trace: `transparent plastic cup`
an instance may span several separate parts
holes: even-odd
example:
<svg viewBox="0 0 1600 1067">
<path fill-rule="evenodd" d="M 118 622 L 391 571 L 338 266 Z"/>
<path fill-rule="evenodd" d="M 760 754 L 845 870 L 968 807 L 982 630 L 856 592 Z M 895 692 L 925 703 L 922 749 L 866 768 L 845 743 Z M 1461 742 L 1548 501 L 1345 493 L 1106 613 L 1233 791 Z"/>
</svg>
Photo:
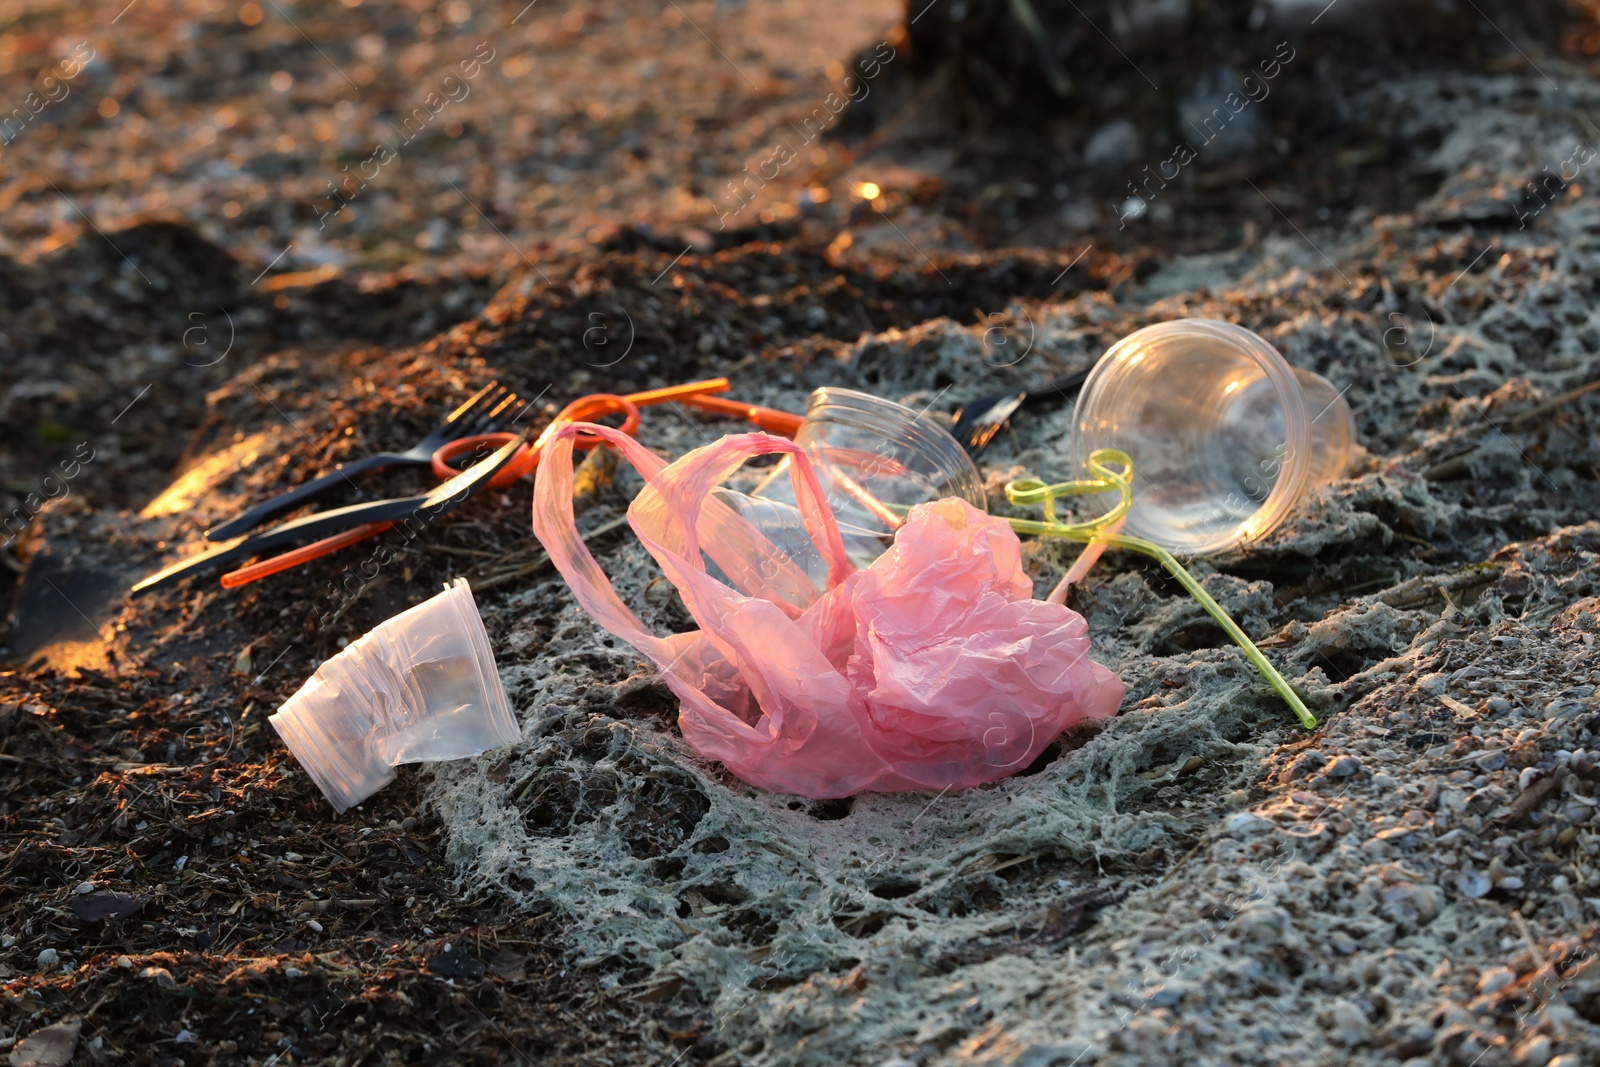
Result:
<svg viewBox="0 0 1600 1067">
<path fill-rule="evenodd" d="M 516 741 L 520 736 L 495 665 L 484 624 L 465 579 L 457 579 L 440 594 L 389 619 L 327 661 L 268 721 L 337 811 L 342 813 L 392 781 L 397 764 L 467 758 Z"/>
<path fill-rule="evenodd" d="M 1291 367 L 1271 345 L 1253 332 L 1226 322 L 1190 318 L 1146 327 L 1117 342 L 1098 362 L 1084 384 L 1076 409 L 1073 442 L 1074 463 L 1083 470 L 1094 450 L 1108 448 L 1128 453 L 1135 467 L 1133 503 L 1126 520 L 1125 533 L 1151 541 L 1177 555 L 1201 556 L 1219 553 L 1262 538 L 1279 525 L 1313 487 L 1339 479 L 1348 468 L 1356 446 L 1353 417 L 1343 397 L 1322 377 Z"/>
<path fill-rule="evenodd" d="M 959 442 L 941 426 L 904 405 L 853 390 L 825 387 L 811 393 L 804 420 L 793 438 L 812 458 L 851 560 L 859 566 L 867 565 L 890 545 L 907 509 L 914 505 L 953 496 L 961 497 L 982 511 L 988 508 L 981 475 Z M 753 492 L 757 499 L 793 506 L 794 496 L 785 460 Z"/>
</svg>

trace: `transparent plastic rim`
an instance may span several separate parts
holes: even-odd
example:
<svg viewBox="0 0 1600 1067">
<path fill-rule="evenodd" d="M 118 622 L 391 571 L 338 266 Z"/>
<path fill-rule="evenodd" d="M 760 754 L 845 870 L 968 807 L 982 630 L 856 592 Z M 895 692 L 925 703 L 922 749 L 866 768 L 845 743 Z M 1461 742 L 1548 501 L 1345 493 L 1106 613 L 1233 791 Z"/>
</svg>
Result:
<svg viewBox="0 0 1600 1067">
<path fill-rule="evenodd" d="M 1074 422 L 1074 465 L 1086 470 L 1087 457 L 1100 448 L 1123 448 L 1138 465 L 1139 455 L 1125 442 L 1103 440 L 1094 426 L 1100 409 L 1116 410 L 1122 397 L 1133 387 L 1133 371 L 1146 356 L 1177 340 L 1196 337 L 1235 348 L 1257 363 L 1275 389 L 1283 411 L 1287 452 L 1271 491 L 1255 510 L 1239 518 L 1232 527 L 1208 538 L 1194 537 L 1175 544 L 1140 522 L 1137 482 L 1134 487 L 1135 509 L 1128 515 L 1127 534 L 1147 539 L 1178 555 L 1201 556 L 1219 553 L 1262 538 L 1279 525 L 1304 494 L 1309 479 L 1311 434 L 1310 423 L 1299 384 L 1289 364 L 1266 340 L 1239 326 L 1218 320 L 1186 319 L 1146 326 L 1115 343 L 1093 367 L 1081 391 Z"/>
<path fill-rule="evenodd" d="M 807 404 L 806 423 L 823 418 L 828 422 L 851 427 L 906 444 L 944 475 L 947 488 L 980 509 L 987 508 L 982 476 L 970 457 L 955 438 L 940 426 L 904 405 L 858 391 L 834 387 L 822 387 L 813 391 Z M 804 423 L 796 438 L 809 450 L 807 427 Z"/>
<path fill-rule="evenodd" d="M 520 740 L 521 734 L 510 708 L 494 659 L 486 628 L 466 578 L 456 578 L 446 586 L 446 591 L 464 629 L 468 635 L 479 677 L 480 688 L 484 695 L 487 717 L 501 743 L 507 744 Z"/>
</svg>

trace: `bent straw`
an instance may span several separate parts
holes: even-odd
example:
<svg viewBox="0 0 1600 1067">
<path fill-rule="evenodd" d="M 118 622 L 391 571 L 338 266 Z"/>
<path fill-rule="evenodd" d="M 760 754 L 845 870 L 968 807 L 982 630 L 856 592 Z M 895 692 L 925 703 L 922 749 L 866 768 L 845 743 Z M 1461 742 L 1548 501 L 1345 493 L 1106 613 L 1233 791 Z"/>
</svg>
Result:
<svg viewBox="0 0 1600 1067">
<path fill-rule="evenodd" d="M 1037 479 L 1019 479 L 1006 485 L 1007 499 L 1014 504 L 1042 504 L 1047 520 L 1008 519 L 1014 531 L 1037 536 L 1055 536 L 1077 541 L 1136 551 L 1156 559 L 1223 629 L 1278 694 L 1283 698 L 1305 729 L 1316 729 L 1317 721 L 1296 692 L 1227 613 L 1166 548 L 1144 539 L 1125 535 L 1106 529 L 1121 519 L 1131 507 L 1133 466 L 1126 453 L 1105 448 L 1091 453 L 1088 466 L 1096 478 L 1048 485 Z M 1121 498 L 1114 507 L 1101 516 L 1079 523 L 1061 523 L 1056 516 L 1055 505 L 1058 497 L 1116 490 Z M 1114 463 L 1121 467 L 1120 472 L 1107 465 Z"/>
</svg>

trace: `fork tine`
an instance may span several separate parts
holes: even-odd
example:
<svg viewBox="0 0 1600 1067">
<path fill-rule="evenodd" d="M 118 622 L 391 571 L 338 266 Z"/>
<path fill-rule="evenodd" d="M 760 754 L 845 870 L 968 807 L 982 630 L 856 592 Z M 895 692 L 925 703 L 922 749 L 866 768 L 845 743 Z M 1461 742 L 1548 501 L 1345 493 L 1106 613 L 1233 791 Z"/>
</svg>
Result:
<svg viewBox="0 0 1600 1067">
<path fill-rule="evenodd" d="M 449 428 L 449 437 L 453 440 L 480 432 L 485 413 L 491 410 L 502 401 L 509 391 L 496 381 L 494 391 L 484 395 L 474 407 Z"/>
<path fill-rule="evenodd" d="M 497 432 L 503 430 L 522 408 L 526 406 L 526 401 L 513 392 L 508 394 L 504 402 L 485 415 L 483 432 Z"/>
<path fill-rule="evenodd" d="M 493 428 L 495 414 L 515 399 L 515 394 L 503 389 L 502 392 L 480 406 L 467 420 L 468 426 L 463 435 L 481 434 Z"/>
<path fill-rule="evenodd" d="M 501 414 L 517 402 L 517 394 L 508 390 L 501 401 L 477 418 L 477 429 L 474 430 L 475 434 L 493 434 L 494 430 L 498 430 L 504 420 Z"/>
<path fill-rule="evenodd" d="M 528 407 L 529 401 L 513 393 L 508 398 L 507 405 L 503 405 L 495 411 L 489 420 L 488 431 L 500 431 L 515 423 L 521 415 Z"/>
<path fill-rule="evenodd" d="M 496 379 L 490 382 L 466 400 L 450 413 L 444 420 L 446 424 L 454 424 L 478 404 L 488 393 L 501 387 Z"/>
</svg>

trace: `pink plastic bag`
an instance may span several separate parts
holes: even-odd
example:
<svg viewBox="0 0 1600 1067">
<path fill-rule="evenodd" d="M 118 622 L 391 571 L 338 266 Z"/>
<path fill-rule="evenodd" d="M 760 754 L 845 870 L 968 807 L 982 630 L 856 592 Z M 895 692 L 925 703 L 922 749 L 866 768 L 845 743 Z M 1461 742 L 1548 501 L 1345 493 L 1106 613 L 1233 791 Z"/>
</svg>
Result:
<svg viewBox="0 0 1600 1067">
<path fill-rule="evenodd" d="M 912 508 L 893 545 L 866 570 L 852 571 L 810 458 L 793 442 L 759 433 L 728 436 L 668 464 L 619 431 L 589 424 L 565 424 L 544 445 L 533 510 L 533 530 L 585 611 L 652 660 L 681 702 L 679 725 L 689 745 L 746 781 L 772 791 L 825 799 L 872 791 L 965 787 L 998 779 L 1027 766 L 1059 733 L 1082 719 L 1114 715 L 1125 687 L 1113 673 L 1090 659 L 1085 620 L 1067 607 L 1036 600 L 1021 566 L 1019 541 L 1006 523 L 954 498 Z M 648 482 L 627 512 L 631 527 L 677 589 L 700 630 L 663 638 L 652 635 L 622 602 L 576 532 L 572 508 L 572 438 L 581 431 L 601 436 L 633 464 Z M 827 589 L 816 590 L 802 568 L 710 492 L 752 456 L 788 453 L 796 498 L 810 540 L 827 564 Z M 732 580 L 735 589 L 707 573 L 701 550 Z"/>
</svg>

